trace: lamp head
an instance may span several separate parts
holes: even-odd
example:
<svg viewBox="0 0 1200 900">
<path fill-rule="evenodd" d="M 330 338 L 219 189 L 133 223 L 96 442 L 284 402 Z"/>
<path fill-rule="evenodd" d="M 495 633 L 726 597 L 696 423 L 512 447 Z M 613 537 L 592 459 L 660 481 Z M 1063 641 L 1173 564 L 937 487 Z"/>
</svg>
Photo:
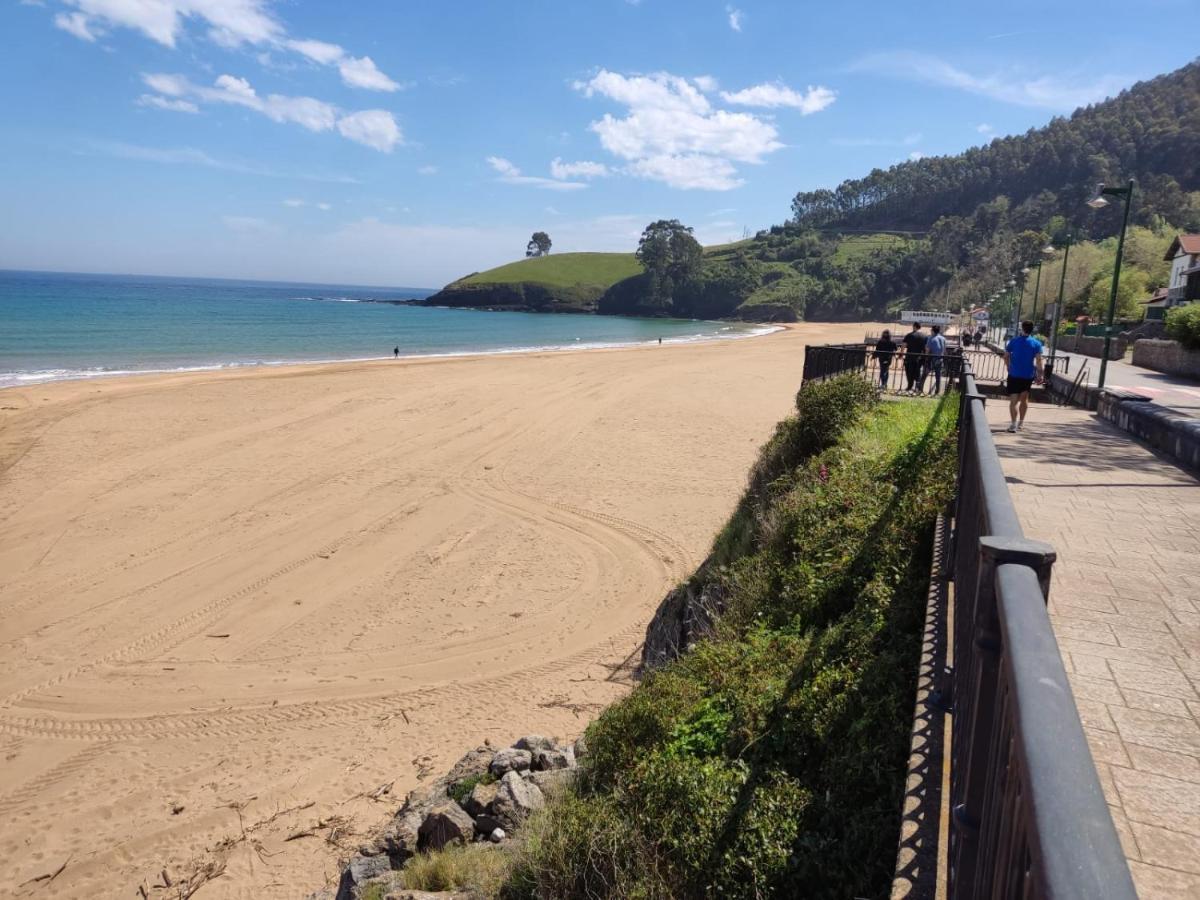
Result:
<svg viewBox="0 0 1200 900">
<path fill-rule="evenodd" d="M 1086 205 L 1093 209 L 1101 209 L 1109 205 L 1109 201 L 1104 197 L 1107 192 L 1103 183 L 1097 185 L 1094 196 L 1086 202 Z"/>
<path fill-rule="evenodd" d="M 1049 243 L 1041 249 L 1042 256 L 1049 257 L 1053 256 L 1056 251 L 1053 245 Z"/>
</svg>

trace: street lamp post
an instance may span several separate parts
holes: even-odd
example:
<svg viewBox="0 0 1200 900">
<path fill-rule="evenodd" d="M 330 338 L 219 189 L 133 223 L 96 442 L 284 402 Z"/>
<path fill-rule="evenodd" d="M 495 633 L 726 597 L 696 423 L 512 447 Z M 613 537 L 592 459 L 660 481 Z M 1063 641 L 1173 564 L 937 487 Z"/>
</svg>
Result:
<svg viewBox="0 0 1200 900">
<path fill-rule="evenodd" d="M 1052 246 L 1048 245 L 1041 249 L 1039 253 L 1035 286 L 1035 292 L 1031 317 L 1035 326 L 1035 333 L 1037 330 L 1038 319 L 1037 317 L 1040 288 L 1040 277 L 1043 263 L 1048 257 L 1053 255 L 1054 249 Z"/>
<path fill-rule="evenodd" d="M 1097 195 L 1086 204 L 1094 209 L 1100 209 L 1108 205 L 1107 196 L 1118 196 L 1123 198 L 1124 204 L 1122 223 L 1118 242 L 1106 322 L 1104 346 L 1098 380 L 1098 389 L 1103 389 L 1105 382 L 1106 370 L 1111 344 L 1123 251 L 1123 247 L 1134 188 L 1134 183 L 1131 178 L 1124 187 L 1110 187 L 1099 184 Z"/>
<path fill-rule="evenodd" d="M 1056 352 L 1058 331 L 1058 326 L 1062 316 L 1064 300 L 1065 282 L 1069 252 L 1072 241 L 1072 235 L 1068 232 L 1064 239 L 1064 254 L 1061 271 L 1056 310 L 1051 324 L 1051 343 L 1050 356 L 1053 361 Z"/>
</svg>

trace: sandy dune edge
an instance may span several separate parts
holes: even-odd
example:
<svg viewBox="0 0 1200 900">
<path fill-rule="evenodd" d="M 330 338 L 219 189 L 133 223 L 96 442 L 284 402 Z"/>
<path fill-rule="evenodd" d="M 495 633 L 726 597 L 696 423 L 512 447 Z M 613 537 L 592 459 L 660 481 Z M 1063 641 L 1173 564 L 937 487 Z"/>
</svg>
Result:
<svg viewBox="0 0 1200 900">
<path fill-rule="evenodd" d="M 803 325 L 769 337 L 689 346 L 188 374 L 64 383 L 0 391 L 0 862 L 0 895 L 24 895 L 39 885 L 22 883 L 68 864 L 54 880 L 55 897 L 127 897 L 179 877 L 213 859 L 225 861 L 226 873 L 203 889 L 203 897 L 297 898 L 335 872 L 337 856 L 392 809 L 366 795 L 388 781 L 397 796 L 486 737 L 511 738 L 528 731 L 574 736 L 600 707 L 623 694 L 645 624 L 665 589 L 692 571 L 737 497 L 757 448 L 789 406 L 800 376 L 803 344 L 861 338 L 862 325 Z M 284 840 L 321 820 L 316 836 Z"/>
</svg>

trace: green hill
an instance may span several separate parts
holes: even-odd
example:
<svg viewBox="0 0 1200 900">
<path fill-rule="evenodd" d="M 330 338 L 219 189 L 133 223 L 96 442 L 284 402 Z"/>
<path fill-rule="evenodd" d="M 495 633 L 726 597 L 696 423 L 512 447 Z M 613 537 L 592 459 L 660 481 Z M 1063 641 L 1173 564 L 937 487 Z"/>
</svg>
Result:
<svg viewBox="0 0 1200 900">
<path fill-rule="evenodd" d="M 615 284 L 639 275 L 643 269 L 632 253 L 577 252 L 524 259 L 463 277 L 448 285 L 440 292 L 423 302 L 427 305 L 440 305 L 489 309 L 549 312 L 596 313 L 600 297 Z"/>
<path fill-rule="evenodd" d="M 577 252 L 550 255 L 516 261 L 483 272 L 470 275 L 455 283 L 464 285 L 529 283 L 561 288 L 571 288 L 588 285 L 605 289 L 620 280 L 639 274 L 643 269 L 632 253 Z"/>
</svg>

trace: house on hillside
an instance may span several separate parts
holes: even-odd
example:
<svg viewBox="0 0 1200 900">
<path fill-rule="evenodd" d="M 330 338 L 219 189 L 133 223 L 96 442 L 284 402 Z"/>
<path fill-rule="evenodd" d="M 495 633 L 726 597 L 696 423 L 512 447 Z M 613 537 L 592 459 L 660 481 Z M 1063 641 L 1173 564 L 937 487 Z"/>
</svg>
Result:
<svg viewBox="0 0 1200 900">
<path fill-rule="evenodd" d="M 1166 306 L 1174 306 L 1191 302 L 1200 301 L 1200 234 L 1181 234 L 1175 238 L 1164 257 L 1171 265 Z"/>
<path fill-rule="evenodd" d="M 1144 318 L 1147 320 L 1161 320 L 1165 318 L 1166 310 L 1168 306 L 1168 288 L 1159 288 L 1154 291 L 1150 297 L 1139 302 L 1145 307 L 1145 313 Z"/>
</svg>

